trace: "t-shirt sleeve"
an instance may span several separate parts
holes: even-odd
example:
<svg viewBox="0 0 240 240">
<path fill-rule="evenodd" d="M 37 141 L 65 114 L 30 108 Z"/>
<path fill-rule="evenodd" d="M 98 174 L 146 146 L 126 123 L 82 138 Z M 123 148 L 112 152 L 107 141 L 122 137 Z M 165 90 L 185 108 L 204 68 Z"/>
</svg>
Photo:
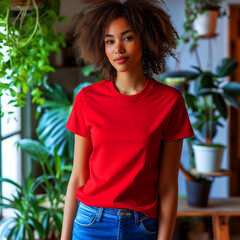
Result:
<svg viewBox="0 0 240 240">
<path fill-rule="evenodd" d="M 73 133 L 84 137 L 91 138 L 91 135 L 90 130 L 87 125 L 85 115 L 86 115 L 86 111 L 84 108 L 84 98 L 83 89 L 81 89 L 79 93 L 76 96 L 74 102 L 69 118 L 65 127 L 70 131 L 73 132 Z"/>
<path fill-rule="evenodd" d="M 174 105 L 171 113 L 170 118 L 163 132 L 163 141 L 166 142 L 177 140 L 182 138 L 186 138 L 194 135 L 194 132 L 192 128 L 188 114 L 186 107 L 184 98 L 183 98 L 182 94 L 179 94 Z"/>
</svg>

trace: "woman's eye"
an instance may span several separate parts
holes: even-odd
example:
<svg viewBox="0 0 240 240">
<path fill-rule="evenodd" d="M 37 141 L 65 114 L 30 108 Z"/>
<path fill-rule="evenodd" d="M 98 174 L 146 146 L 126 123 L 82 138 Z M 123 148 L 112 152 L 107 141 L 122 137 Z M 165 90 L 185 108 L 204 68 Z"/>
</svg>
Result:
<svg viewBox="0 0 240 240">
<path fill-rule="evenodd" d="M 108 40 L 107 39 L 106 44 L 112 44 L 113 42 L 113 40 Z"/>
<path fill-rule="evenodd" d="M 133 36 L 129 36 L 125 38 L 125 40 L 129 41 L 133 40 Z"/>
</svg>

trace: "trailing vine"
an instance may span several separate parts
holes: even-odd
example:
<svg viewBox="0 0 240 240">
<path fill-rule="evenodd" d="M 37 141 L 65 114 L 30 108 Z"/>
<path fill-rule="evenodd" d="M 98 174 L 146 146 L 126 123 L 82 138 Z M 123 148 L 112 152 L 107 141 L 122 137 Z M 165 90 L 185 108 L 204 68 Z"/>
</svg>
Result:
<svg viewBox="0 0 240 240">
<path fill-rule="evenodd" d="M 4 94 L 11 96 L 11 100 L 7 104 L 17 107 L 24 107 L 26 104 L 26 98 L 29 91 L 32 97 L 32 102 L 40 106 L 45 102 L 41 88 L 43 86 L 48 88 L 47 79 L 47 72 L 53 72 L 56 70 L 49 64 L 49 54 L 54 51 L 59 52 L 61 47 L 65 47 L 66 44 L 62 33 L 55 33 L 54 24 L 57 21 L 64 21 L 68 18 L 59 15 L 60 4 L 60 0 L 42 1 L 38 6 L 35 0 L 27 0 L 25 6 L 19 6 L 19 11 L 14 11 L 10 10 L 11 2 L 10 0 L 2 0 L 0 10 L 0 90 L 1 88 L 0 97 Z M 7 109 L 3 109 L 3 106 L 0 106 L 0 118 L 6 113 L 11 114 Z M 29 10 L 29 5 L 33 5 L 33 9 Z"/>
</svg>

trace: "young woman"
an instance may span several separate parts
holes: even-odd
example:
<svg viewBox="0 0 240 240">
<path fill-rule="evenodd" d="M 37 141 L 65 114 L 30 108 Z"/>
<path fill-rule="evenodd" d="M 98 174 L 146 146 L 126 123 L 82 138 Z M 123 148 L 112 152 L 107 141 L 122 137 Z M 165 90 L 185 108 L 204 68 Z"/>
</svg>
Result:
<svg viewBox="0 0 240 240">
<path fill-rule="evenodd" d="M 75 44 L 79 47 L 84 60 L 91 63 L 100 68 L 103 75 L 108 77 L 102 81 L 83 88 L 77 95 L 66 128 L 75 134 L 75 148 L 73 170 L 69 183 L 65 203 L 63 225 L 61 239 L 104 240 L 134 240 L 171 240 L 176 217 L 178 194 L 178 175 L 183 139 L 194 135 L 187 113 L 184 100 L 180 91 L 156 81 L 151 75 L 165 71 L 166 59 L 168 55 L 173 56 L 172 50 L 176 47 L 177 34 L 173 27 L 169 16 L 164 9 L 164 2 L 155 0 L 129 0 L 125 1 L 113 0 L 95 0 L 86 5 L 81 11 L 76 19 Z"/>
</svg>

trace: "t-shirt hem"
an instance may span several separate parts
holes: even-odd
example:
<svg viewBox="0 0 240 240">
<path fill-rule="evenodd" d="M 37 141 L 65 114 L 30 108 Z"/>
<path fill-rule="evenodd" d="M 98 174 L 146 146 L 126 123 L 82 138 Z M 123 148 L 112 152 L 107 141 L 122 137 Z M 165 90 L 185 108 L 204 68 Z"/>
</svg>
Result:
<svg viewBox="0 0 240 240">
<path fill-rule="evenodd" d="M 81 132 L 76 131 L 76 130 L 69 127 L 65 126 L 65 128 L 74 134 L 87 138 L 91 138 L 92 137 L 88 135 Z"/>
<path fill-rule="evenodd" d="M 92 203 L 83 198 L 78 196 L 77 191 L 75 195 L 75 196 L 77 200 L 88 206 L 101 207 L 103 206 L 94 206 L 94 203 Z M 140 208 L 138 208 L 132 207 L 131 210 L 137 211 L 142 213 L 146 216 L 152 218 L 158 218 L 158 215 L 154 214 L 150 214 Z M 116 208 L 112 206 L 110 208 L 110 206 L 108 207 L 102 207 L 105 208 L 120 209 L 131 209 L 126 207 L 121 208 L 117 208 L 116 206 Z"/>
</svg>

